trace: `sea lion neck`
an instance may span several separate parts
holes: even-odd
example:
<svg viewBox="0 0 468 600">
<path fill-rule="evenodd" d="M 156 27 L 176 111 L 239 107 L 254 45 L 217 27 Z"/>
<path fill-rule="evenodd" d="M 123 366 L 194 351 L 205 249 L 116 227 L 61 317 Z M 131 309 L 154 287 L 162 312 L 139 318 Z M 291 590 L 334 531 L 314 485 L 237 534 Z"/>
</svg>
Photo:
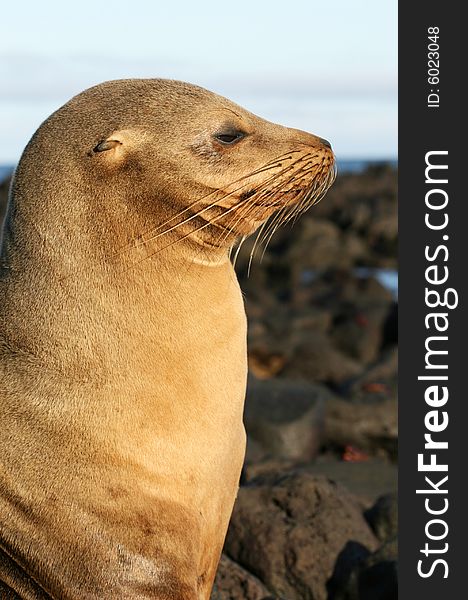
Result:
<svg viewBox="0 0 468 600">
<path fill-rule="evenodd" d="M 138 361 L 141 348 L 148 348 L 169 323 L 179 318 L 179 312 L 193 314 L 193 288 L 198 290 L 199 302 L 209 302 L 213 289 L 223 289 L 236 280 L 227 256 L 202 248 L 194 246 L 190 240 L 179 239 L 180 232 L 167 235 L 163 245 L 156 246 L 149 240 L 119 234 L 123 227 L 136 230 L 143 225 L 136 221 L 132 224 L 123 203 L 114 202 L 112 214 L 98 214 L 87 199 L 75 193 L 74 202 L 66 196 L 53 196 L 44 184 L 33 197 L 24 192 L 20 172 L 15 182 L 5 228 L 0 266 L 0 320 L 3 326 L 0 353 L 3 346 L 15 360 L 34 362 L 38 370 L 46 366 L 59 372 L 61 380 L 70 379 L 82 384 L 91 374 L 99 386 L 116 372 L 124 374 Z M 229 306 L 228 295 L 218 301 Z M 66 215 L 62 213 L 62 205 L 67 207 Z M 43 211 L 33 211 L 39 204 Z M 173 308 L 176 296 L 178 309 Z"/>
</svg>

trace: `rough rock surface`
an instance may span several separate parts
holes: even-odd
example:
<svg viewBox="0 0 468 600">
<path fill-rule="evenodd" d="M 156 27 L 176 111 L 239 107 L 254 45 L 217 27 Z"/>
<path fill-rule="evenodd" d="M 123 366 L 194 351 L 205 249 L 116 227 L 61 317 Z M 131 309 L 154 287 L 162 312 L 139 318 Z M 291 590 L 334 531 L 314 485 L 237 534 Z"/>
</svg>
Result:
<svg viewBox="0 0 468 600">
<path fill-rule="evenodd" d="M 398 596 L 398 547 L 397 538 L 393 538 L 385 544 L 376 552 L 362 559 L 351 569 L 345 582 L 335 588 L 336 575 L 339 571 L 339 560 L 335 572 L 335 578 L 329 582 L 329 600 L 397 600 Z M 343 582 L 343 571 L 339 574 Z"/>
<path fill-rule="evenodd" d="M 253 444 L 257 444 L 256 459 L 267 457 L 304 462 L 312 460 L 316 455 L 321 445 L 322 439 L 324 402 L 331 394 L 323 386 L 282 379 L 278 380 L 259 381 L 251 378 L 248 386 L 244 417 L 249 443 L 247 458 L 249 461 Z"/>
<path fill-rule="evenodd" d="M 365 512 L 365 517 L 375 534 L 380 541 L 385 542 L 395 537 L 398 532 L 398 499 L 396 493 L 391 493 L 379 497 L 374 505 L 369 510 Z"/>
<path fill-rule="evenodd" d="M 326 582 L 331 577 L 337 557 L 349 540 L 355 540 L 369 550 L 375 550 L 377 541 L 362 515 L 356 501 L 346 489 L 323 477 L 317 477 L 305 472 L 292 472 L 273 481 L 258 479 L 240 489 L 226 540 L 225 551 L 230 557 L 254 574 L 274 593 L 289 600 L 327 600 Z"/>
<path fill-rule="evenodd" d="M 310 382 L 323 382 L 336 385 L 349 380 L 358 375 L 362 369 L 361 365 L 352 358 L 340 351 L 332 342 L 329 336 L 317 333 L 312 336 L 302 336 L 295 345 L 291 358 L 284 368 L 283 373 L 285 377 L 303 379 Z"/>
<path fill-rule="evenodd" d="M 384 394 L 378 393 L 377 397 L 364 402 L 354 402 L 336 397 L 327 399 L 325 410 L 325 426 L 324 439 L 326 444 L 333 448 L 344 448 L 351 445 L 372 454 L 388 456 L 395 459 L 397 452 L 398 414 L 396 398 L 388 397 Z"/>
<path fill-rule="evenodd" d="M 396 493 L 398 488 L 398 469 L 396 464 L 386 459 L 374 457 L 358 462 L 348 462 L 322 454 L 317 460 L 303 468 L 313 475 L 326 476 L 347 489 L 356 498 L 363 510 L 369 510 L 380 496 L 390 493 Z"/>
<path fill-rule="evenodd" d="M 211 596 L 211 600 L 277 600 L 258 579 L 226 556 L 222 554 Z"/>
</svg>

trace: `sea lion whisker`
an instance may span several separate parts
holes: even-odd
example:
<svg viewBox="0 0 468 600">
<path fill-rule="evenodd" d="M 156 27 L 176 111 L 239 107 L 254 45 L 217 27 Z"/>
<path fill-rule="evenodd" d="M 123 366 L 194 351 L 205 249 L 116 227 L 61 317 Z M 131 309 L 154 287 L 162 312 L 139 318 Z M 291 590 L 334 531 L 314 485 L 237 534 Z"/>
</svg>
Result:
<svg viewBox="0 0 468 600">
<path fill-rule="evenodd" d="M 257 248 L 261 246 L 265 237 L 265 233 L 269 228 L 271 226 L 271 222 L 275 220 L 281 213 L 284 209 L 284 207 L 271 219 L 265 221 L 259 231 L 249 256 L 248 269 L 248 276 L 250 275 L 251 267 Z M 265 250 L 262 253 L 261 257 L 263 257 Z"/>
<path fill-rule="evenodd" d="M 262 259 L 270 241 L 274 234 L 280 226 L 286 224 L 295 214 L 296 216 L 304 211 L 301 209 L 304 204 L 304 198 L 309 196 L 310 197 L 316 193 L 317 187 L 317 181 L 315 181 L 313 187 L 307 191 L 302 200 L 297 204 L 293 205 L 290 210 L 290 214 L 288 216 L 288 211 L 289 207 L 284 207 L 270 222 L 263 235 L 261 243 L 265 243 L 261 258 Z"/>
<path fill-rule="evenodd" d="M 321 196 L 323 185 L 323 183 L 318 185 L 306 192 L 301 200 L 294 208 L 289 215 L 286 215 L 284 223 L 286 223 L 292 220 L 292 224 L 294 224 L 300 215 L 307 211 L 311 207 L 316 204 L 318 200 Z"/>
<path fill-rule="evenodd" d="M 297 207 L 297 210 L 290 216 L 286 217 L 285 223 L 292 219 L 294 223 L 300 215 L 307 211 L 310 207 L 319 203 L 326 193 L 334 180 L 333 173 L 329 171 L 316 189 L 311 189 L 304 197 Z M 324 172 L 322 168 L 321 173 Z"/>
<path fill-rule="evenodd" d="M 222 201 L 229 197 L 231 197 L 248 185 L 246 183 L 241 186 L 219 198 L 215 201 L 193 214 L 189 217 L 169 228 L 153 236 L 142 241 L 139 245 L 142 246 L 172 231 L 196 218 L 205 212 L 218 205 Z M 295 163 L 289 165 L 279 173 L 276 173 L 266 181 L 274 181 L 277 177 L 291 169 Z M 251 177 L 257 172 L 253 172 L 241 179 L 246 179 Z M 263 171 L 270 170 L 275 166 L 270 166 L 268 169 L 263 167 Z"/>
<path fill-rule="evenodd" d="M 262 259 L 269 241 L 280 225 L 284 223 L 283 217 L 287 215 L 287 207 L 285 207 L 271 219 L 267 221 L 261 226 L 259 234 L 256 237 L 249 259 L 249 263 L 248 274 L 250 271 L 251 263 L 258 244 L 262 244 L 268 237 L 268 241 L 263 251 L 262 255 Z M 294 172 L 293 176 L 286 182 L 283 181 L 279 183 L 277 187 L 281 188 L 295 180 L 297 173 L 301 173 L 304 168 L 302 167 Z M 280 204 L 281 199 L 278 199 L 275 203 L 268 205 L 271 207 L 276 204 Z M 273 195 L 271 189 L 266 191 L 267 196 Z M 271 235 L 269 235 L 270 229 L 271 231 Z M 263 232 L 263 237 L 260 236 Z"/>
<path fill-rule="evenodd" d="M 137 265 L 145 260 L 178 243 L 192 235 L 200 231 L 213 224 L 218 220 L 223 217 L 237 208 L 237 206 L 235 205 L 222 214 L 221 214 L 211 220 L 207 221 L 202 225 L 189 232 L 181 237 L 162 247 L 141 259 L 132 265 Z M 239 204 L 242 204 L 249 201 L 249 199 L 244 200 Z"/>
<path fill-rule="evenodd" d="M 283 218 L 283 214 L 287 214 L 287 205 L 278 212 L 277 219 L 273 220 L 273 226 L 269 235 L 268 232 L 268 228 L 265 232 L 261 243 L 265 245 L 264 246 L 260 259 L 262 261 L 268 246 L 268 245 L 278 228 L 284 223 Z"/>
<path fill-rule="evenodd" d="M 228 231 L 221 235 L 216 241 L 217 244 L 222 244 L 235 229 L 241 220 L 246 219 L 252 216 L 255 216 L 255 212 L 261 212 L 262 207 L 257 204 L 255 200 L 256 196 L 253 196 L 247 199 L 251 202 L 247 202 L 243 207 L 242 206 L 236 215 L 236 219 L 233 223 L 229 223 L 227 226 Z"/>
<path fill-rule="evenodd" d="M 263 233 L 261 243 L 263 244 L 268 239 L 270 239 L 270 232 L 274 233 L 276 231 L 278 224 L 283 223 L 284 216 L 288 211 L 288 206 L 283 206 L 280 211 L 276 214 L 269 220 L 268 224 Z"/>
<path fill-rule="evenodd" d="M 274 195 L 274 191 L 278 188 L 280 189 L 284 186 L 284 182 L 280 181 L 273 187 L 264 186 L 265 189 L 259 190 L 248 199 L 251 201 L 238 212 L 236 221 L 229 225 L 230 230 L 232 231 L 242 219 L 246 219 L 257 211 L 261 214 L 262 209 L 266 207 L 271 208 L 280 203 L 282 198 L 279 198 L 273 203 L 264 204 L 260 201 L 264 198 L 266 199 Z M 227 239 L 229 232 L 228 231 L 223 238 Z M 225 240 L 218 239 L 218 244 Z M 288 182 L 293 179 L 292 176 Z"/>
<path fill-rule="evenodd" d="M 247 237 L 245 234 L 241 239 L 236 250 L 234 257 L 233 263 L 232 263 L 234 268 L 235 268 L 238 256 L 241 248 Z"/>
<path fill-rule="evenodd" d="M 259 198 L 272 196 L 272 191 L 285 185 L 283 181 L 279 181 L 273 188 L 267 185 L 272 181 L 274 181 L 292 169 L 294 165 L 302 160 L 302 156 L 300 158 L 290 165 L 289 165 L 279 173 L 276 173 L 264 182 L 261 183 L 261 188 L 256 190 L 254 194 L 246 198 L 247 202 L 242 204 L 238 204 L 232 208 L 238 211 L 236 222 L 230 224 L 225 228 L 229 230 L 219 236 L 215 243 L 221 244 L 226 239 L 238 223 L 243 219 L 245 219 L 255 211 L 260 212 L 264 205 L 259 204 Z M 218 218 L 220 218 L 226 215 L 228 213 L 225 213 Z"/>
<path fill-rule="evenodd" d="M 233 195 L 244 188 L 248 184 L 244 184 L 217 199 L 209 205 L 204 207 L 186 219 L 179 223 L 169 229 L 163 231 L 160 235 L 165 234 L 177 227 L 184 224 L 204 212 L 215 206 L 221 201 Z M 222 192 L 218 187 L 216 189 L 192 203 L 185 209 L 181 211 L 157 227 L 142 235 L 148 235 L 156 232 L 171 222 L 180 217 L 185 213 L 191 210 L 195 206 L 210 196 Z M 143 245 L 148 241 L 154 240 L 157 235 L 139 243 Z"/>
<path fill-rule="evenodd" d="M 329 172 L 322 181 L 319 187 L 315 190 L 313 194 L 309 194 L 305 199 L 305 201 L 301 207 L 300 214 L 305 211 L 312 206 L 318 204 L 324 196 L 328 190 L 334 179 L 329 176 Z"/>
<path fill-rule="evenodd" d="M 273 218 L 268 220 L 263 223 L 256 238 L 249 257 L 248 271 L 248 275 L 250 275 L 251 266 L 253 258 L 255 254 L 257 246 L 262 244 L 267 235 L 269 230 L 273 223 L 281 221 L 281 217 L 287 207 L 283 207 Z M 266 249 L 265 246 L 261 259 L 262 259 Z M 280 204 L 281 200 L 279 199 L 276 203 Z"/>
<path fill-rule="evenodd" d="M 266 187 L 265 189 L 256 190 L 254 194 L 246 198 L 247 202 L 242 206 L 237 204 L 236 219 L 234 222 L 228 224 L 226 228 L 230 230 L 221 235 L 220 235 L 216 241 L 219 244 L 223 243 L 236 227 L 239 223 L 242 220 L 255 215 L 256 212 L 261 213 L 261 210 L 267 206 L 272 206 L 270 205 L 263 205 L 260 201 L 263 197 L 268 198 L 271 194 L 271 188 Z"/>
<path fill-rule="evenodd" d="M 286 210 L 281 210 L 280 212 L 276 214 L 273 218 L 269 220 L 268 225 L 264 233 L 264 236 L 262 240 L 262 244 L 268 233 L 270 228 L 274 227 L 274 225 L 278 220 L 279 222 L 284 214 L 285 214 Z M 282 201 L 280 200 L 277 202 L 279 203 Z M 285 209 L 288 207 L 284 207 Z"/>
<path fill-rule="evenodd" d="M 258 241 L 262 231 L 267 221 L 265 221 L 260 228 L 255 237 L 255 240 L 249 256 L 247 271 L 247 277 L 250 277 L 251 268 L 253 257 L 254 256 Z"/>
<path fill-rule="evenodd" d="M 153 241 L 158 238 L 174 230 L 198 217 L 204 213 L 217 206 L 219 206 L 219 203 L 227 198 L 234 196 L 238 192 L 247 186 L 247 184 L 245 184 L 228 193 L 223 196 L 210 204 L 202 208 L 193 214 L 189 217 L 169 228 L 151 237 L 144 240 L 143 244 Z M 223 216 L 232 210 L 236 208 L 236 204 L 226 212 L 219 216 Z M 251 198 L 249 197 L 241 200 L 241 202 L 247 201 Z M 274 176 L 270 179 L 273 180 Z"/>
<path fill-rule="evenodd" d="M 258 245 L 261 244 L 261 239 L 262 233 L 270 221 L 270 219 L 267 219 L 261 226 L 255 238 L 255 240 L 249 256 L 248 266 L 247 271 L 247 276 L 249 277 L 250 275 L 253 258 L 255 254 Z M 280 213 L 282 209 L 281 208 Z"/>
<path fill-rule="evenodd" d="M 324 187 L 324 191 L 316 203 L 320 202 L 322 200 L 326 193 L 333 184 L 336 178 L 337 174 L 337 167 L 336 162 L 334 162 L 331 170 L 328 172 L 326 180 L 326 184 Z"/>
<path fill-rule="evenodd" d="M 174 220 L 180 217 L 201 202 L 213 195 L 221 191 L 218 187 L 210 192 L 199 198 L 184 209 L 171 217 L 164 222 L 133 239 L 132 241 L 120 248 L 116 253 L 116 255 L 127 250 L 132 247 L 142 246 L 153 239 L 148 240 L 142 239 L 146 236 L 158 231 L 165 226 Z M 290 159 L 290 155 L 298 151 L 292 151 L 279 156 L 251 172 L 229 183 L 226 187 L 230 186 L 272 169 L 278 168 L 282 164 L 279 161 Z M 206 207 L 206 210 L 213 207 L 216 203 L 221 201 L 245 187 L 245 183 L 228 194 L 217 199 L 216 202 Z M 169 230 L 164 232 L 166 234 Z"/>
<path fill-rule="evenodd" d="M 287 172 L 286 170 L 275 175 L 272 180 L 279 179 L 278 183 L 274 187 L 268 186 L 269 181 L 264 182 L 260 190 L 261 194 L 255 198 L 257 204 L 259 199 L 264 197 L 267 198 L 275 195 L 275 192 L 294 182 L 297 174 L 301 170 L 294 169 L 290 177 L 285 180 L 281 178 Z M 301 162 L 301 158 L 290 166 L 293 167 L 298 163 Z"/>
<path fill-rule="evenodd" d="M 235 222 L 228 225 L 230 231 L 227 231 L 224 235 L 220 235 L 216 242 L 219 244 L 223 242 L 229 235 L 229 234 L 242 219 L 245 219 L 249 216 L 256 210 L 259 211 L 267 206 L 271 208 L 273 206 L 280 203 L 282 199 L 279 199 L 272 204 L 263 204 L 259 201 L 264 197 L 267 198 L 273 195 L 275 190 L 284 187 L 285 182 L 280 180 L 274 187 L 268 186 L 269 181 L 275 181 L 277 178 L 291 170 L 294 165 L 302 160 L 302 157 L 291 165 L 279 173 L 274 175 L 261 184 L 263 189 L 257 189 L 255 193 L 247 198 L 245 198 L 251 201 L 245 205 L 242 209 L 238 211 L 237 218 Z M 287 181 L 287 184 L 294 179 L 294 173 Z M 240 208 L 238 204 L 236 208 Z"/>
</svg>

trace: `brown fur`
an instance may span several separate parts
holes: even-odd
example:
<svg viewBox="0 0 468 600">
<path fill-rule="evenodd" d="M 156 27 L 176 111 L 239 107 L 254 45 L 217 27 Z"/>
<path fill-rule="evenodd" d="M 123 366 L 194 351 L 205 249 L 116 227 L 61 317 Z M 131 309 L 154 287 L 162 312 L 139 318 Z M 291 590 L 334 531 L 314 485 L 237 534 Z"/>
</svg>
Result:
<svg viewBox="0 0 468 600">
<path fill-rule="evenodd" d="M 199 600 L 209 597 L 237 489 L 245 443 L 242 415 L 246 380 L 246 323 L 241 293 L 227 253 L 235 240 L 250 233 L 285 206 L 295 207 L 306 187 L 322 181 L 321 194 L 332 181 L 333 155 L 320 138 L 263 121 L 227 100 L 195 86 L 165 80 L 132 80 L 104 83 L 73 98 L 42 125 L 27 146 L 14 177 L 4 234 L 0 271 L 0 592 L 7 598 Z M 230 147 L 212 137 L 228 123 L 246 132 L 245 138 Z"/>
</svg>

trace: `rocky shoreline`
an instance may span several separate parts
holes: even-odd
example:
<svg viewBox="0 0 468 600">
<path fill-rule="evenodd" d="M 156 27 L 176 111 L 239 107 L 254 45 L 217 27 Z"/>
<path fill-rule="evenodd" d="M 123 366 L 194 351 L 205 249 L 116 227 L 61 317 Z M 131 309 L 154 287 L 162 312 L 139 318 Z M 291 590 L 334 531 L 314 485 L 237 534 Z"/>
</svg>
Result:
<svg viewBox="0 0 468 600">
<path fill-rule="evenodd" d="M 244 295 L 249 325 L 249 380 L 245 412 L 248 448 L 239 491 L 211 600 L 390 600 L 397 597 L 397 300 L 394 292 L 383 285 L 376 275 L 382 270 L 397 270 L 397 171 L 389 165 L 375 165 L 362 173 L 341 175 L 323 201 L 300 218 L 293 228 L 285 226 L 274 235 L 260 263 L 261 251 L 254 257 L 248 277 L 249 259 L 254 240 L 246 241 L 235 264 Z M 0 183 L 0 220 L 6 203 L 7 182 Z"/>
</svg>

